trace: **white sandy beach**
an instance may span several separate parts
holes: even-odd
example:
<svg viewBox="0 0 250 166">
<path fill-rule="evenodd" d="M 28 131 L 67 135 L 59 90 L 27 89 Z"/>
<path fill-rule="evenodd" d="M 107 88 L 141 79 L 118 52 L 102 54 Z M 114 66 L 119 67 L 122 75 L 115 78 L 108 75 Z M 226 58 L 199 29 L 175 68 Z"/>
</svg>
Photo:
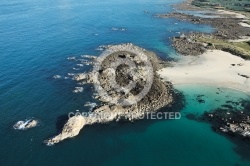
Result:
<svg viewBox="0 0 250 166">
<path fill-rule="evenodd" d="M 205 84 L 214 85 L 222 87 L 232 88 L 250 93 L 250 78 L 246 78 L 240 75 L 250 76 L 250 62 L 226 52 L 218 50 L 210 50 L 198 57 L 188 56 L 184 57 L 179 61 L 173 64 L 175 67 L 170 67 L 159 70 L 158 73 L 164 80 L 170 81 L 174 84 Z"/>
</svg>

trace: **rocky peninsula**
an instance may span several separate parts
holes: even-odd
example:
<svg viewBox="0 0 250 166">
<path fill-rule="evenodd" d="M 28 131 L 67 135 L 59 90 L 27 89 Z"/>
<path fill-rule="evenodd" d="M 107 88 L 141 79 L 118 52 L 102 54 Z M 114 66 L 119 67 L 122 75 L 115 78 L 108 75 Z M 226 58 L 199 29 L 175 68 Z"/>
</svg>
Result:
<svg viewBox="0 0 250 166">
<path fill-rule="evenodd" d="M 103 104 L 98 107 L 84 116 L 78 114 L 70 117 L 68 121 L 64 126 L 61 132 L 56 136 L 44 141 L 48 145 L 52 145 L 68 138 L 74 137 L 79 134 L 80 130 L 87 125 L 92 125 L 98 123 L 104 124 L 113 121 L 118 121 L 123 120 L 132 121 L 140 119 L 147 114 L 158 111 L 158 109 L 171 104 L 173 101 L 173 95 L 172 84 L 169 82 L 163 82 L 157 74 L 156 72 L 163 67 L 159 58 L 153 53 L 129 43 L 129 44 L 114 45 L 106 47 L 104 53 L 100 57 L 102 58 L 93 59 L 94 63 L 94 70 L 89 73 L 80 73 L 75 75 L 73 79 L 80 82 L 85 81 L 96 86 L 96 90 L 97 92 L 95 98 L 101 101 Z M 153 70 L 150 70 L 151 66 Z M 114 82 L 116 86 L 114 88 Z"/>
</svg>

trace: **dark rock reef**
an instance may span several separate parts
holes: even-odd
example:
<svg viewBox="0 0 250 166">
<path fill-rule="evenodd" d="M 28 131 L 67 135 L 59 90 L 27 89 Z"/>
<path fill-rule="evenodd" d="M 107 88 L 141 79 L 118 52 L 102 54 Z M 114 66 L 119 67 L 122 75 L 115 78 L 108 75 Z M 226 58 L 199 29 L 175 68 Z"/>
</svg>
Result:
<svg viewBox="0 0 250 166">
<path fill-rule="evenodd" d="M 211 128 L 216 132 L 224 136 L 234 143 L 236 145 L 234 148 L 235 152 L 242 156 L 242 158 L 249 160 L 250 160 L 250 125 L 250 102 L 246 100 L 242 100 L 238 102 L 231 101 L 227 101 L 226 104 L 215 110 L 207 112 L 205 112 L 201 115 L 195 114 L 187 114 L 186 117 L 191 120 L 195 120 L 199 122 L 203 122 L 211 124 Z"/>
<path fill-rule="evenodd" d="M 250 141 L 250 112 L 249 107 L 250 109 L 250 103 L 247 101 L 243 101 L 235 103 L 233 102 L 228 101 L 227 104 L 221 106 L 223 107 L 217 109 L 210 112 L 205 112 L 200 116 L 199 116 L 195 114 L 189 114 L 186 116 L 190 119 L 194 120 L 203 121 L 211 124 L 213 129 L 218 132 L 224 133 L 231 136 L 237 136 L 242 138 L 247 139 Z M 240 109 L 236 108 L 238 107 L 243 107 Z"/>
</svg>

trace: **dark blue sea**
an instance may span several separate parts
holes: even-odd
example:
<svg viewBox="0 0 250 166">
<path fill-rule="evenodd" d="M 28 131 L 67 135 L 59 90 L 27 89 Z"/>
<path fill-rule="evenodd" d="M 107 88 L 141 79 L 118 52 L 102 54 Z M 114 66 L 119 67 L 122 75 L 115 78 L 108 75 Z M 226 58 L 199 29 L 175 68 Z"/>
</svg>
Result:
<svg viewBox="0 0 250 166">
<path fill-rule="evenodd" d="M 105 125 L 95 125 L 84 128 L 78 136 L 51 147 L 45 145 L 43 141 L 59 132 L 64 118 L 68 113 L 76 110 L 85 111 L 89 109 L 83 105 L 88 101 L 95 102 L 91 97 L 92 87 L 84 87 L 83 93 L 73 93 L 74 88 L 79 85 L 70 79 L 63 79 L 69 74 L 89 70 L 88 66 L 78 71 L 74 70 L 77 62 L 66 59 L 73 56 L 78 57 L 85 54 L 98 56 L 100 52 L 97 48 L 102 45 L 127 43 L 129 42 L 155 52 L 162 58 L 179 58 L 177 54 L 172 47 L 169 37 L 178 36 L 180 32 L 187 32 L 196 31 L 209 32 L 213 31 L 212 27 L 205 25 L 195 25 L 185 22 L 180 22 L 174 19 L 163 19 L 155 17 L 155 14 L 173 11 L 171 4 L 182 2 L 179 0 L 105 0 L 101 1 L 95 0 L 0 0 L 0 7 L 0 151 L 0 165 L 25 165 L 29 166 L 38 165 L 69 165 L 106 166 L 127 165 L 136 166 L 143 165 L 147 166 L 188 165 L 198 166 L 202 165 L 213 166 L 222 165 L 233 166 L 237 165 L 246 166 L 250 165 L 249 159 L 243 157 L 244 151 L 240 151 L 235 143 L 229 139 L 213 131 L 209 124 L 189 120 L 184 115 L 188 113 L 200 113 L 218 108 L 227 101 L 237 101 L 243 99 L 250 100 L 249 95 L 236 91 L 222 88 L 223 93 L 216 94 L 219 88 L 201 85 L 180 85 L 175 88 L 184 94 L 186 102 L 184 108 L 180 108 L 183 116 L 180 120 L 144 120 L 132 123 L 113 123 Z M 24 120 L 32 116 L 40 121 L 39 126 L 29 130 L 22 131 L 13 129 L 13 125 L 20 120 Z M 199 94 L 205 95 L 205 103 L 200 103 L 195 100 Z M 53 79 L 53 75 L 61 75 L 62 79 Z"/>
</svg>

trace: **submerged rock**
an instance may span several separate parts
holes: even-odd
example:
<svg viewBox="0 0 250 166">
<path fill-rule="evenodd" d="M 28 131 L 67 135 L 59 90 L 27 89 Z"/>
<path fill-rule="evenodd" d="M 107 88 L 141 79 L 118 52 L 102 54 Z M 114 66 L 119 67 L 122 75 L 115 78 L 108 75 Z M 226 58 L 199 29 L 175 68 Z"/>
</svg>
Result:
<svg viewBox="0 0 250 166">
<path fill-rule="evenodd" d="M 123 28 L 117 28 L 113 27 L 112 29 L 111 27 L 111 30 L 116 31 L 125 31 L 127 29 Z"/>
<path fill-rule="evenodd" d="M 24 121 L 19 121 L 12 127 L 15 129 L 20 130 L 24 130 L 32 128 L 37 126 L 38 125 L 38 121 L 33 119 L 28 119 Z"/>
<path fill-rule="evenodd" d="M 56 75 L 52 77 L 55 79 L 60 79 L 62 77 L 60 75 Z"/>
<path fill-rule="evenodd" d="M 81 55 L 82 58 L 86 58 L 91 59 L 93 60 L 97 58 L 96 56 L 92 55 Z"/>
<path fill-rule="evenodd" d="M 211 123 L 213 129 L 216 131 L 222 132 L 226 134 L 231 135 L 238 136 L 246 138 L 250 140 L 250 114 L 249 110 L 245 107 L 244 109 L 240 110 L 234 109 L 234 107 L 232 106 L 227 106 L 226 108 L 224 104 L 221 108 L 210 112 L 206 112 L 200 117 L 191 114 L 187 116 L 190 117 L 195 117 L 194 120 L 203 121 L 210 123 Z"/>
<path fill-rule="evenodd" d="M 220 129 L 223 132 L 249 138 L 250 141 L 250 114 L 242 111 L 231 111 L 217 110 L 213 112 L 213 113 L 208 120 L 213 122 L 214 123 L 213 125 L 217 124 L 215 125 L 218 126 L 214 128 Z M 207 115 L 205 112 L 204 117 L 207 117 Z M 219 111 L 221 112 L 216 112 Z"/>
<path fill-rule="evenodd" d="M 75 87 L 75 90 L 73 90 L 73 93 L 79 93 L 83 92 L 84 88 L 82 87 Z"/>
<path fill-rule="evenodd" d="M 88 102 L 83 105 L 86 107 L 90 107 L 89 111 L 90 110 L 91 112 L 96 106 L 97 108 L 97 104 L 96 103 L 92 103 Z"/>
<path fill-rule="evenodd" d="M 69 57 L 66 59 L 71 60 L 76 60 L 76 57 Z"/>
<path fill-rule="evenodd" d="M 76 75 L 73 77 L 73 80 L 79 81 L 87 79 L 87 74 L 85 73 L 81 73 Z"/>
</svg>

